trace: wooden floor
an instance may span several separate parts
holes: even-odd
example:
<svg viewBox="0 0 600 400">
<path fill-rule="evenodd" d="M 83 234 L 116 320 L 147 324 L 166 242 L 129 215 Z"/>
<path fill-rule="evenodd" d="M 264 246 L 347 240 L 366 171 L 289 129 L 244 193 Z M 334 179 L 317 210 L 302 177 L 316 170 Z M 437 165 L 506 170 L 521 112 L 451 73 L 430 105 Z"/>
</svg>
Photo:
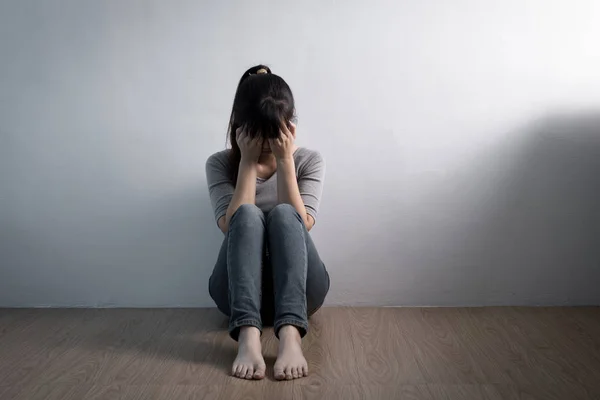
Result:
<svg viewBox="0 0 600 400">
<path fill-rule="evenodd" d="M 226 319 L 215 309 L 106 309 L 70 310 L 42 309 L 30 310 L 0 309 L 0 399 L 224 399 L 505 399 L 600 399 L 600 307 L 552 308 L 491 307 L 487 308 L 324 308 L 312 318 L 310 332 L 303 344 L 310 368 L 310 377 L 291 382 L 276 382 L 271 378 L 277 343 L 270 328 L 262 336 L 269 376 L 264 381 L 244 381 L 228 376 L 236 347 L 226 334 Z"/>
</svg>

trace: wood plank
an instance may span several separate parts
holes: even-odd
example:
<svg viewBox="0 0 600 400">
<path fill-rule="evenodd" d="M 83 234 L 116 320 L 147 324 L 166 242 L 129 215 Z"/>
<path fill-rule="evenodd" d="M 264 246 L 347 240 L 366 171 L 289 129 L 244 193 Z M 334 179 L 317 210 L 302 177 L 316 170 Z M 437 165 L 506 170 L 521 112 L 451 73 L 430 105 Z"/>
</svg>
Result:
<svg viewBox="0 0 600 400">
<path fill-rule="evenodd" d="M 37 318 L 31 323 L 3 338 L 0 344 L 0 385 L 23 386 L 41 382 L 35 382 L 40 373 L 46 370 L 52 370 L 52 366 L 56 364 L 54 359 L 65 353 L 77 348 L 76 343 L 82 340 L 86 332 L 94 327 L 90 323 L 94 313 L 90 310 L 77 309 L 73 310 L 47 309 L 35 311 Z"/>
<path fill-rule="evenodd" d="M 48 384 L 43 385 L 9 386 L 2 388 L 0 386 L 0 399 L 5 400 L 80 400 L 84 398 L 90 389 L 90 386 L 80 385 Z"/>
<path fill-rule="evenodd" d="M 459 384 L 486 383 L 482 372 L 469 351 L 467 344 L 452 334 L 451 323 L 445 316 L 449 308 L 399 308 L 396 312 L 396 320 L 399 331 L 408 343 L 417 362 L 418 367 L 423 375 L 425 382 L 430 383 Z"/>
<path fill-rule="evenodd" d="M 237 346 L 227 335 L 227 319 L 215 309 L 206 309 L 0 310 L 0 399 L 157 399 L 161 398 L 234 399 L 292 398 L 301 399 L 486 399 L 490 400 L 507 399 L 600 399 L 600 307 L 489 307 L 485 308 L 323 308 L 311 320 L 311 329 L 302 344 L 311 369 L 309 377 L 289 382 L 274 382 L 272 370 L 279 345 L 271 327 L 264 330 L 262 340 L 267 366 L 267 378 L 261 381 L 240 380 L 229 375 Z"/>
<path fill-rule="evenodd" d="M 342 384 L 359 384 L 359 362 L 354 351 L 352 339 L 352 331 L 356 328 L 352 322 L 350 316 L 353 311 L 349 308 L 341 308 L 322 308 L 311 318 L 309 332 L 303 341 L 303 351 L 309 367 L 309 376 L 298 380 L 298 384 L 319 387 L 327 385 L 332 381 Z"/>
<path fill-rule="evenodd" d="M 359 382 L 367 384 L 380 384 L 387 385 L 392 384 L 425 383 L 426 379 L 418 364 L 414 349 L 409 343 L 399 328 L 404 322 L 406 318 L 412 318 L 417 314 L 409 312 L 405 309 L 391 308 L 374 308 L 355 308 L 348 310 L 352 328 L 348 333 L 352 336 L 352 348 L 356 357 L 359 373 Z"/>
<path fill-rule="evenodd" d="M 362 384 L 361 386 L 365 394 L 365 399 L 378 399 L 385 400 L 389 399 L 391 400 L 395 399 L 408 400 L 435 400 L 427 384 L 388 384 L 384 385 Z"/>
<path fill-rule="evenodd" d="M 186 399 L 209 400 L 215 400 L 219 399 L 220 387 L 207 385 L 124 385 L 95 385 L 89 389 L 85 396 L 85 400 L 148 400 L 171 399 Z"/>
</svg>

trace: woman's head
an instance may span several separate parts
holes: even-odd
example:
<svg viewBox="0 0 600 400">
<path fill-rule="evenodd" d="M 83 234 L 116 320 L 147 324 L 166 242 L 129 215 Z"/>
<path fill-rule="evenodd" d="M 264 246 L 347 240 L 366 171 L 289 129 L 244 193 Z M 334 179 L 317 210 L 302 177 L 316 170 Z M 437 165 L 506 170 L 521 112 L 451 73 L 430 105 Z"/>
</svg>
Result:
<svg viewBox="0 0 600 400">
<path fill-rule="evenodd" d="M 268 66 L 258 65 L 247 70 L 241 78 L 235 96 L 228 131 L 229 140 L 232 148 L 231 152 L 234 169 L 236 172 L 240 157 L 240 152 L 236 142 L 236 130 L 242 126 L 251 137 L 261 136 L 266 139 L 278 137 L 281 125 L 284 124 L 288 125 L 295 117 L 295 104 L 291 89 L 282 78 L 272 73 Z"/>
</svg>

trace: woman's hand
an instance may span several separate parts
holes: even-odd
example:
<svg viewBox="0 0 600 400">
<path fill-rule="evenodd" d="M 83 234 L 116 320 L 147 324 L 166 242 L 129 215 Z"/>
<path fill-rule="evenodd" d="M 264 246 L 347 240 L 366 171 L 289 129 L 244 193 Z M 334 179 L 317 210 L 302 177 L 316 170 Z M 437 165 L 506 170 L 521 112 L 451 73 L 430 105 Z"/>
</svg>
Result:
<svg viewBox="0 0 600 400">
<path fill-rule="evenodd" d="M 292 159 L 295 147 L 294 142 L 296 134 L 296 126 L 290 122 L 289 125 L 289 130 L 286 124 L 282 124 L 280 130 L 280 136 L 275 139 L 269 139 L 269 143 L 271 150 L 275 156 L 277 160 L 283 160 Z"/>
<path fill-rule="evenodd" d="M 262 151 L 263 138 L 259 136 L 255 138 L 250 137 L 244 126 L 237 128 L 236 133 L 236 141 L 240 149 L 242 161 L 249 163 L 255 163 L 257 162 Z"/>
</svg>

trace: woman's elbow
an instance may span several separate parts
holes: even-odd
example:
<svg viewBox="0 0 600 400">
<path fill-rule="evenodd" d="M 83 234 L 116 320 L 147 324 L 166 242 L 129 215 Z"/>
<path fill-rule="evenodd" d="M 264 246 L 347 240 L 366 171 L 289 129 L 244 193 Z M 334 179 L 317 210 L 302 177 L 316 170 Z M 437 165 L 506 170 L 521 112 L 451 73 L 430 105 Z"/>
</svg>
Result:
<svg viewBox="0 0 600 400">
<path fill-rule="evenodd" d="M 217 224 L 218 224 L 219 229 L 224 233 L 222 234 L 226 234 L 228 230 L 228 224 L 226 220 L 226 216 L 224 216 L 219 219 Z"/>
<path fill-rule="evenodd" d="M 315 221 L 314 220 L 311 216 L 307 214 L 307 215 L 304 221 L 307 231 L 310 231 L 314 225 Z"/>
</svg>

